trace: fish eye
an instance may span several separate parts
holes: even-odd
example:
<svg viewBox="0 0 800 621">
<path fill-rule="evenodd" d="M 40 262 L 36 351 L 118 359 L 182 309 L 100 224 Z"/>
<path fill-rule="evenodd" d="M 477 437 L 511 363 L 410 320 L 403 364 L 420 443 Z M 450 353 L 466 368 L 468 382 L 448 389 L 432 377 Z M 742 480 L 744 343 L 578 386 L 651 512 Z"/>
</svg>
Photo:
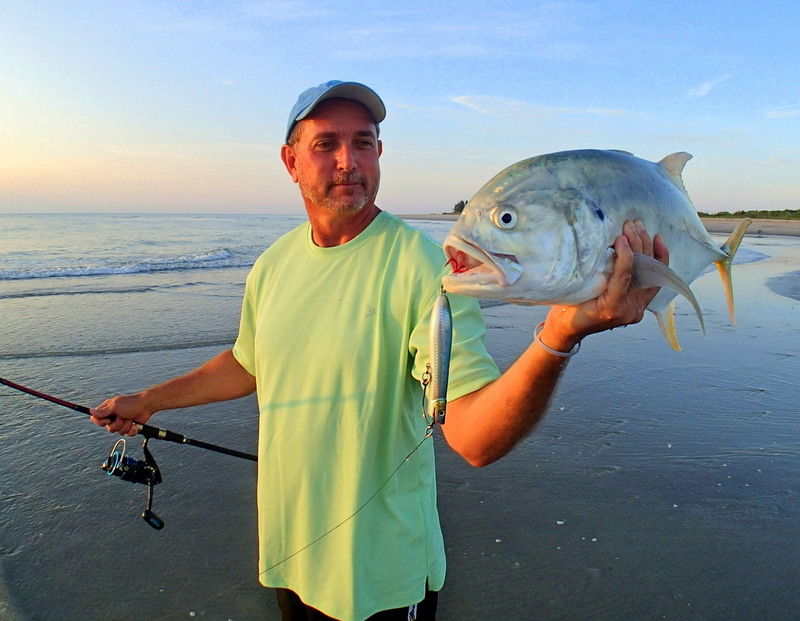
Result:
<svg viewBox="0 0 800 621">
<path fill-rule="evenodd" d="M 492 211 L 491 218 L 493 223 L 499 228 L 508 230 L 513 228 L 516 226 L 518 219 L 517 213 L 514 209 L 507 207 L 503 207 L 501 208 L 497 208 Z"/>
</svg>

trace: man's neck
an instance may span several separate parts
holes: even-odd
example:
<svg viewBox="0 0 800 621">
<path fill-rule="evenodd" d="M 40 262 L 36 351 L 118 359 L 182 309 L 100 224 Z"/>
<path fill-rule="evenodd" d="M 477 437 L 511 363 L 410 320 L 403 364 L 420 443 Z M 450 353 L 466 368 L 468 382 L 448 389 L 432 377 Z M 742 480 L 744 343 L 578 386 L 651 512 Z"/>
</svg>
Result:
<svg viewBox="0 0 800 621">
<path fill-rule="evenodd" d="M 315 244 L 320 247 L 332 247 L 344 244 L 356 238 L 360 233 L 364 231 L 381 211 L 374 203 L 355 213 L 337 213 L 330 210 L 306 206 L 312 229 L 312 237 Z"/>
</svg>

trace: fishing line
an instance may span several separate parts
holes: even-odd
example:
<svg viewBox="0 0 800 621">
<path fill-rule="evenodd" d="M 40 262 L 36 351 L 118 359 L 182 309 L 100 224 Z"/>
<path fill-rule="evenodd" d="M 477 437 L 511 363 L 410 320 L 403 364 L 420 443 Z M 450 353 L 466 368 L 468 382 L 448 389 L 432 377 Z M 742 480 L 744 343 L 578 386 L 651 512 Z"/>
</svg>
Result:
<svg viewBox="0 0 800 621">
<path fill-rule="evenodd" d="M 126 480 L 148 484 L 148 507 L 141 516 L 154 528 L 160 530 L 165 524 L 151 511 L 154 485 L 161 482 L 160 472 L 147 446 L 148 439 L 159 439 L 194 446 L 248 460 L 257 461 L 257 456 L 193 439 L 171 431 L 141 423 L 133 422 L 136 429 L 144 437 L 143 450 L 147 460 L 141 461 L 126 455 L 125 439 L 121 439 L 116 442 L 103 467 L 107 474 L 118 476 Z M 437 420 L 428 417 L 426 399 L 428 386 L 431 380 L 430 363 L 422 378 L 422 413 L 427 425 L 423 437 L 368 498 L 349 515 L 302 547 L 258 573 L 259 577 L 297 556 L 334 532 L 353 519 L 372 502 L 427 440 L 432 437 Z M 4 378 L 0 377 L 0 384 L 86 415 L 92 415 L 89 408 L 30 388 Z M 200 604 L 214 600 L 221 596 L 234 591 L 252 579 L 242 581 L 199 602 Z M 177 611 L 154 620 L 160 621 L 184 612 Z M 448 262 L 442 269 L 440 277 L 450 271 Z M 444 291 L 438 283 L 436 288 L 440 295 L 444 295 Z"/>
<path fill-rule="evenodd" d="M 428 363 L 425 371 L 420 379 L 422 384 L 421 407 L 422 416 L 426 423 L 425 433 L 422 438 L 417 444 L 403 459 L 369 497 L 360 504 L 352 513 L 308 543 L 258 573 L 256 577 L 261 577 L 277 567 L 299 555 L 340 528 L 353 519 L 373 501 L 397 474 L 404 464 L 408 462 L 426 441 L 433 436 L 433 432 L 436 424 L 443 422 L 443 410 L 441 418 L 428 416 L 428 391 L 432 378 L 432 364 Z M 196 604 L 201 605 L 233 592 L 242 586 L 249 583 L 251 579 L 246 579 L 231 586 L 207 598 L 201 600 Z M 158 618 L 153 621 L 161 621 L 183 613 L 183 611 L 177 611 Z M 445 295 L 444 289 L 438 283 L 435 289 L 437 297 Z M 442 269 L 440 277 L 449 271 L 449 266 L 447 263 Z M 437 302 L 435 297 L 431 305 L 435 310 Z"/>
<path fill-rule="evenodd" d="M 426 424 L 425 432 L 422 439 L 418 443 L 405 457 L 372 494 L 348 516 L 297 550 L 256 574 L 258 578 L 297 556 L 331 534 L 354 518 L 372 502 L 389 483 L 406 462 L 417 452 L 426 440 L 433 436 L 435 425 L 444 423 L 444 412 L 446 405 L 446 397 L 439 405 L 440 409 L 432 417 L 429 413 L 429 399 L 444 395 L 428 395 L 428 388 L 432 387 L 434 374 L 442 371 L 434 369 L 429 361 L 420 380 L 422 385 L 421 404 L 422 416 Z M 443 297 L 447 300 L 444 288 L 437 281 L 435 297 L 431 305 L 431 324 L 437 321 L 436 314 L 443 311 L 438 305 Z M 207 603 L 232 592 L 250 581 L 249 579 L 235 584 L 197 603 L 201 604 Z M 446 338 L 448 340 L 447 347 L 446 363 L 449 367 L 450 343 L 452 336 L 452 320 L 449 304 L 446 304 L 446 312 L 449 317 L 448 325 L 446 331 L 450 333 Z M 158 618 L 154 621 L 161 621 L 182 613 L 182 611 L 177 611 Z M 434 359 L 434 350 L 439 348 L 440 344 L 429 341 L 431 348 L 430 357 Z M 438 279 L 450 271 L 449 261 L 442 269 Z M 446 391 L 447 380 L 445 376 L 444 381 Z M 441 332 L 437 338 L 444 338 Z M 443 360 L 437 360 L 441 364 Z"/>
<path fill-rule="evenodd" d="M 331 534 L 354 518 L 371 503 L 394 477 L 398 472 L 433 434 L 435 422 L 431 422 L 426 428 L 424 436 L 419 442 L 404 458 L 381 484 L 354 512 L 302 547 L 258 573 L 256 578 L 265 574 L 300 554 Z M 212 601 L 222 596 L 233 592 L 242 586 L 250 582 L 253 578 L 249 578 L 218 592 L 214 595 L 196 602 L 200 605 Z M 162 621 L 185 612 L 181 610 L 157 618 L 152 621 Z"/>
<path fill-rule="evenodd" d="M 382 490 L 392 479 L 404 464 L 416 453 L 426 440 L 432 437 L 435 425 L 439 422 L 436 418 L 430 418 L 427 413 L 426 396 L 430 378 L 430 365 L 428 365 L 427 380 L 423 374 L 422 409 L 422 415 L 427 425 L 423 437 L 419 442 L 405 457 L 389 475 L 383 483 L 350 515 L 329 529 L 307 544 L 276 563 L 259 572 L 258 576 L 265 574 L 296 556 L 326 537 L 357 516 Z M 444 291 L 439 285 L 436 290 L 441 289 L 440 295 L 444 295 Z"/>
<path fill-rule="evenodd" d="M 257 575 L 261 576 L 301 553 L 335 531 L 346 523 L 356 517 L 381 491 L 391 480 L 401 468 L 433 433 L 433 423 L 427 427 L 423 437 L 413 450 L 411 450 L 386 479 L 367 500 L 362 503 L 352 514 L 304 546 L 283 559 L 262 571 Z"/>
</svg>

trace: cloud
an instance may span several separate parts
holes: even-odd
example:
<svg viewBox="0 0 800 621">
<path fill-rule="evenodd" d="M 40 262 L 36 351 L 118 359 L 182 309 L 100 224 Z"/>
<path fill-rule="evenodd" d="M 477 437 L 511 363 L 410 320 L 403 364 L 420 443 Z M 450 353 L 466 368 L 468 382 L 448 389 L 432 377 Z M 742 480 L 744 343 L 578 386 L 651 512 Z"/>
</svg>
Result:
<svg viewBox="0 0 800 621">
<path fill-rule="evenodd" d="M 800 160 L 796 159 L 789 158 L 783 157 L 773 157 L 766 160 L 767 164 L 772 165 L 792 167 L 800 167 Z"/>
<path fill-rule="evenodd" d="M 724 132 L 720 134 L 656 134 L 655 138 L 666 143 L 682 145 L 695 145 L 706 145 L 729 148 L 742 148 L 743 144 L 742 139 L 733 134 Z"/>
<path fill-rule="evenodd" d="M 247 28 L 274 22 L 290 22 L 302 20 L 317 20 L 331 17 L 330 11 L 318 8 L 311 3 L 300 0 L 269 0 L 250 4 L 234 9 L 209 4 L 204 7 L 185 11 L 187 15 L 186 19 L 151 26 L 151 30 L 168 30 L 185 32 L 201 36 L 208 35 L 228 35 Z"/>
<path fill-rule="evenodd" d="M 502 3 L 498 7 L 490 3 L 462 3 L 456 9 L 443 15 L 441 10 L 432 9 L 389 12 L 380 8 L 373 9 L 367 19 L 338 21 L 336 47 L 332 51 L 334 58 L 340 60 L 408 59 L 417 58 L 454 59 L 475 58 L 502 61 L 541 59 L 560 61 L 570 61 L 592 58 L 593 50 L 583 35 L 585 24 L 585 11 L 576 6 L 559 3 L 536 3 L 514 10 L 504 9 Z"/>
<path fill-rule="evenodd" d="M 796 117 L 800 116 L 800 104 L 795 105 L 783 106 L 765 112 L 765 118 L 773 119 L 791 117 Z"/>
<path fill-rule="evenodd" d="M 330 11 L 319 8 L 312 2 L 308 2 L 289 0 L 269 0 L 250 5 L 245 11 L 250 17 L 267 19 L 273 21 L 282 21 L 299 20 L 312 18 L 316 19 L 330 16 Z"/>
<path fill-rule="evenodd" d="M 711 80 L 703 83 L 687 91 L 686 96 L 690 98 L 706 97 L 711 91 L 715 87 L 731 78 L 729 73 Z"/>
<path fill-rule="evenodd" d="M 509 119 L 537 117 L 570 116 L 581 115 L 627 117 L 637 115 L 632 111 L 621 109 L 590 107 L 583 108 L 577 107 L 561 107 L 540 105 L 506 98 L 490 96 L 471 96 L 467 95 L 450 98 L 453 102 L 479 113 Z"/>
</svg>

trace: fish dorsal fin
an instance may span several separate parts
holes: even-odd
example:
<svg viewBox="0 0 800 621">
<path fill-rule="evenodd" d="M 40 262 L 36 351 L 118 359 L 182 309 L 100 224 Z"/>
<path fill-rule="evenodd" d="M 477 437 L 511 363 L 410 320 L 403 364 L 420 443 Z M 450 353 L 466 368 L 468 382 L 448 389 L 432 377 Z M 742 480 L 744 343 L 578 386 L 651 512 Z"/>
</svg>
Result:
<svg viewBox="0 0 800 621">
<path fill-rule="evenodd" d="M 684 194 L 688 196 L 688 194 L 683 183 L 682 176 L 682 172 L 687 162 L 692 159 L 692 155 L 686 152 L 676 152 L 665 157 L 658 163 L 668 171 Z"/>
<path fill-rule="evenodd" d="M 634 154 L 632 152 L 620 149 L 609 149 L 609 151 L 622 154 L 629 155 L 633 156 Z"/>
</svg>

